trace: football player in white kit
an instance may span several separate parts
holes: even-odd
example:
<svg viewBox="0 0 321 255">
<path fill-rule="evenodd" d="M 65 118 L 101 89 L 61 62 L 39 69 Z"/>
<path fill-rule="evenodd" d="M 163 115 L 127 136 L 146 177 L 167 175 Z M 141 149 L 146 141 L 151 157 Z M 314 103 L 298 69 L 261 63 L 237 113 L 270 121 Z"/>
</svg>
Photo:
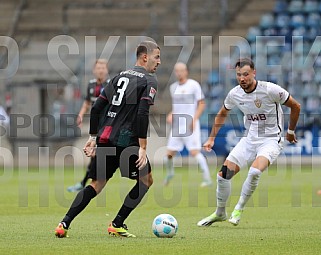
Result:
<svg viewBox="0 0 321 255">
<path fill-rule="evenodd" d="M 196 81 L 188 78 L 188 70 L 186 64 L 179 62 L 174 65 L 175 74 L 177 78 L 177 82 L 173 83 L 170 87 L 170 92 L 172 99 L 172 110 L 167 117 L 167 122 L 173 125 L 169 137 L 167 148 L 167 155 L 164 159 L 167 171 L 167 175 L 164 181 L 164 185 L 168 185 L 169 181 L 173 178 L 174 174 L 173 159 L 177 152 L 183 150 L 184 146 L 185 145 L 189 152 L 197 161 L 203 173 L 203 182 L 201 183 L 201 187 L 210 186 L 212 183 L 207 162 L 205 157 L 200 151 L 202 147 L 201 140 L 201 135 L 199 119 L 205 108 L 205 102 L 204 95 L 202 92 L 200 84 Z"/>
<path fill-rule="evenodd" d="M 217 176 L 217 188 L 216 192 L 217 202 L 217 208 L 215 212 L 197 223 L 198 226 L 208 226 L 215 222 L 225 221 L 227 217 L 225 206 L 231 191 L 231 178 L 238 173 L 240 169 L 248 164 L 251 164 L 247 177 L 243 184 L 239 200 L 232 213 L 229 222 L 234 225 L 238 225 L 244 208 L 247 202 L 257 187 L 261 174 L 268 166 L 274 162 L 280 153 L 283 147 L 283 114 L 281 105 L 285 105 L 291 109 L 289 123 L 286 138 L 290 143 L 296 143 L 297 141 L 294 131 L 296 127 L 300 112 L 300 105 L 287 91 L 276 84 L 264 81 L 258 81 L 254 78 L 256 73 L 253 61 L 245 58 L 238 61 L 235 66 L 236 70 L 236 75 L 239 85 L 229 91 L 222 107 L 215 118 L 210 136 L 203 146 L 209 151 L 212 149 L 216 135 L 223 124 L 230 110 L 235 107 L 239 108 L 243 112 L 245 126 L 247 133 L 233 149 L 229 154 Z"/>
</svg>

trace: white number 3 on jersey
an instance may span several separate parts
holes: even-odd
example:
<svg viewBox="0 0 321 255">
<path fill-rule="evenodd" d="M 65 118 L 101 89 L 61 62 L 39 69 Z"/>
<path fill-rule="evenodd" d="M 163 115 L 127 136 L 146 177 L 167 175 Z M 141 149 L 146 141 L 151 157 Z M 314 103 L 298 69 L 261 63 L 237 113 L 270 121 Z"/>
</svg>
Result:
<svg viewBox="0 0 321 255">
<path fill-rule="evenodd" d="M 113 96 L 112 104 L 116 106 L 119 106 L 121 104 L 124 94 L 125 91 L 129 82 L 129 78 L 125 77 L 122 77 L 118 80 L 117 85 L 118 89 L 117 90 L 117 94 Z"/>
</svg>

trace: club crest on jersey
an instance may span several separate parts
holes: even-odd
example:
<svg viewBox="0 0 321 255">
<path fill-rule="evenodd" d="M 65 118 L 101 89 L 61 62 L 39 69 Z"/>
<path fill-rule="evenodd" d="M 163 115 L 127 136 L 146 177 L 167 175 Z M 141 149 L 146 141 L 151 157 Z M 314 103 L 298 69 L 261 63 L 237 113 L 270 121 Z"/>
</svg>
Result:
<svg viewBox="0 0 321 255">
<path fill-rule="evenodd" d="M 260 108 L 262 104 L 262 101 L 260 99 L 256 99 L 255 101 L 254 99 L 255 106 L 258 108 Z"/>
<path fill-rule="evenodd" d="M 153 99 L 156 93 L 157 92 L 155 88 L 151 87 L 150 89 L 149 96 Z"/>
</svg>

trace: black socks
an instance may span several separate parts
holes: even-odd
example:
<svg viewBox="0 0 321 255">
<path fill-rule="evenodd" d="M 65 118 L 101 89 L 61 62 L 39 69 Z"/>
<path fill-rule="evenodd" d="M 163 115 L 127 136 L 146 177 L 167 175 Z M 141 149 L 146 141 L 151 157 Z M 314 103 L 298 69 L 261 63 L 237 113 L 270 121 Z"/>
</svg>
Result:
<svg viewBox="0 0 321 255">
<path fill-rule="evenodd" d="M 84 208 L 88 205 L 92 198 L 94 198 L 97 194 L 94 188 L 90 185 L 89 185 L 83 189 L 77 194 L 66 215 L 62 221 L 64 227 L 68 229 L 71 222 Z"/>
<path fill-rule="evenodd" d="M 134 186 L 126 197 L 123 204 L 114 220 L 113 221 L 113 226 L 115 227 L 119 227 L 123 226 L 124 221 L 129 215 L 137 206 L 141 201 L 147 192 L 149 188 L 142 182 L 138 181 L 135 186 Z"/>
</svg>

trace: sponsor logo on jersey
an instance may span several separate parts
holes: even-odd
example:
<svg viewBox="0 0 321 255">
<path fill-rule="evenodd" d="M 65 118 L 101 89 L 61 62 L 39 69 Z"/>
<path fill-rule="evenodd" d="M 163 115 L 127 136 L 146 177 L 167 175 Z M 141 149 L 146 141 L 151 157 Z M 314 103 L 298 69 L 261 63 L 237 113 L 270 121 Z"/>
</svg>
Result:
<svg viewBox="0 0 321 255">
<path fill-rule="evenodd" d="M 254 99 L 255 106 L 258 108 L 260 108 L 262 104 L 262 101 L 260 99 L 256 99 L 255 101 Z"/>
<path fill-rule="evenodd" d="M 149 96 L 153 99 L 156 93 L 157 92 L 155 88 L 151 87 L 150 89 Z"/>
<path fill-rule="evenodd" d="M 247 120 L 254 121 L 263 121 L 267 120 L 267 118 L 265 114 L 247 114 Z"/>
<path fill-rule="evenodd" d="M 115 118 L 117 114 L 116 112 L 108 111 L 107 116 L 110 117 Z"/>
<path fill-rule="evenodd" d="M 283 94 L 283 92 L 279 92 L 279 96 L 281 100 L 283 97 L 284 92 Z"/>
</svg>

